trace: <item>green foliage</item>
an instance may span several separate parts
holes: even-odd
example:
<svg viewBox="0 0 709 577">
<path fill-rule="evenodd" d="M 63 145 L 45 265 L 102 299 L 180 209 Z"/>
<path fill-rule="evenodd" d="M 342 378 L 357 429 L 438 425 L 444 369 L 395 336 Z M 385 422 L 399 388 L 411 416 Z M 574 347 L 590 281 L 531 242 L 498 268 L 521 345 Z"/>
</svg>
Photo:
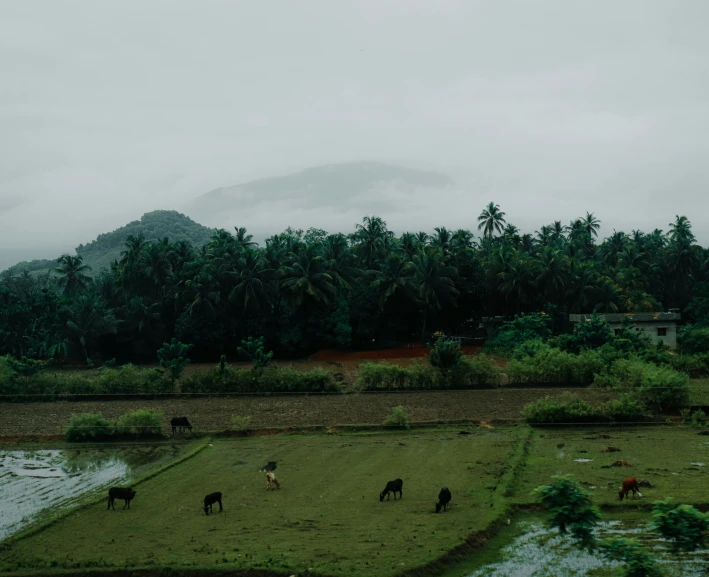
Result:
<svg viewBox="0 0 709 577">
<path fill-rule="evenodd" d="M 127 364 L 115 369 L 110 368 L 106 369 L 102 368 L 97 370 L 95 379 L 96 385 L 95 393 L 110 394 L 158 394 L 174 392 L 174 384 L 171 379 L 166 378 L 164 372 L 157 369 L 141 369 L 131 364 Z"/>
<path fill-rule="evenodd" d="M 357 387 L 364 390 L 409 390 L 426 389 L 430 390 L 494 388 L 500 385 L 500 372 L 491 360 L 483 354 L 473 357 L 461 357 L 455 366 L 444 375 L 440 370 L 428 363 L 417 362 L 406 368 L 387 362 L 364 362 L 359 365 L 359 372 L 357 382 Z"/>
<path fill-rule="evenodd" d="M 685 408 L 680 411 L 682 419 L 682 424 L 687 425 L 698 428 L 704 427 L 707 421 L 707 417 L 704 411 L 700 409 L 693 411 L 689 408 Z"/>
<path fill-rule="evenodd" d="M 193 373 L 181 382 L 181 391 L 187 393 L 233 393 L 256 392 L 270 393 L 289 392 L 335 392 L 339 390 L 339 384 L 335 382 L 331 372 L 321 369 L 317 369 L 307 372 L 285 367 L 268 367 L 259 373 L 252 369 L 248 370 L 239 370 L 227 366 L 223 372 L 217 367 L 214 371 Z"/>
<path fill-rule="evenodd" d="M 253 364 L 253 370 L 258 373 L 262 372 L 268 365 L 273 356 L 273 352 L 265 350 L 264 338 L 260 337 L 256 339 L 250 337 L 246 340 L 243 340 L 240 347 L 238 347 L 238 352 L 242 355 L 246 356 Z"/>
<path fill-rule="evenodd" d="M 590 494 L 582 489 L 579 484 L 568 476 L 554 476 L 551 484 L 537 488 L 534 492 L 544 508 L 552 515 L 548 525 L 556 528 L 562 533 L 570 532 L 572 536 L 582 548 L 594 549 L 596 543 L 593 534 L 593 529 L 600 520 L 600 514 L 598 510 L 592 503 Z"/>
<path fill-rule="evenodd" d="M 393 407 L 391 413 L 384 422 L 384 425 L 394 427 L 409 428 L 410 424 L 410 418 L 407 412 L 402 405 L 398 405 L 400 406 Z"/>
<path fill-rule="evenodd" d="M 559 397 L 544 397 L 526 405 L 523 410 L 523 416 L 529 422 L 535 424 L 568 423 L 623 422 L 630 422 L 645 420 L 645 407 L 635 394 L 631 393 L 622 394 L 617 398 L 604 403 L 594 404 L 570 393 L 566 392 Z"/>
<path fill-rule="evenodd" d="M 190 360 L 186 355 L 192 345 L 183 344 L 175 338 L 172 338 L 170 343 L 163 343 L 163 346 L 157 352 L 160 363 L 168 372 L 173 382 L 179 379 L 183 373 Z"/>
<path fill-rule="evenodd" d="M 158 436 L 162 434 L 162 426 L 164 419 L 163 413 L 149 410 L 142 409 L 124 414 L 119 418 L 116 428 L 117 433 L 123 435 L 131 435 L 137 437 L 143 437 Z"/>
<path fill-rule="evenodd" d="M 450 370 L 455 368 L 463 357 L 463 353 L 458 342 L 443 338 L 438 338 L 435 342 L 429 353 L 429 361 L 431 365 L 439 369 L 443 375 L 445 377 Z"/>
<path fill-rule="evenodd" d="M 671 355 L 669 364 L 673 369 L 687 374 L 693 378 L 709 377 L 709 353 L 699 353 L 697 354 L 677 354 Z"/>
<path fill-rule="evenodd" d="M 220 359 L 218 367 L 219 370 L 222 374 L 225 370 L 226 362 L 226 357 L 223 353 L 220 357 Z"/>
<path fill-rule="evenodd" d="M 645 549 L 635 540 L 623 538 L 614 538 L 614 539 L 599 542 L 599 548 L 603 556 L 611 560 L 620 562 L 624 564 L 623 571 L 624 577 L 661 577 L 663 574 L 654 556 Z"/>
<path fill-rule="evenodd" d="M 642 402 L 651 407 L 658 409 L 681 406 L 687 402 L 689 395 L 689 376 L 667 367 L 653 365 L 637 359 L 621 359 L 614 362 L 611 367 L 597 374 L 594 380 L 595 384 L 601 387 L 617 388 L 635 391 Z"/>
<path fill-rule="evenodd" d="M 248 430 L 251 422 L 251 416 L 241 416 L 233 415 L 231 421 L 231 427 L 233 430 L 242 432 Z"/>
<path fill-rule="evenodd" d="M 662 537 L 671 542 L 673 551 L 693 551 L 705 547 L 707 540 L 707 531 L 709 531 L 709 517 L 692 506 L 683 504 L 677 504 L 671 499 L 654 501 L 652 514 L 653 518 L 650 524 L 650 528 L 660 533 Z"/>
<path fill-rule="evenodd" d="M 614 334 L 607 322 L 599 315 L 594 313 L 588 321 L 576 323 L 572 334 L 560 341 L 561 347 L 565 350 L 578 353 L 585 349 L 597 349 L 605 345 L 614 341 Z"/>
<path fill-rule="evenodd" d="M 585 351 L 580 354 L 572 354 L 547 345 L 526 345 L 520 350 L 520 354 L 511 360 L 506 368 L 510 383 L 541 383 L 576 384 L 586 384 L 592 382 L 595 374 L 601 370 L 603 363 L 601 356 L 595 351 Z M 524 356 L 520 355 L 524 351 Z"/>
<path fill-rule="evenodd" d="M 486 343 L 486 349 L 496 352 L 505 353 L 511 353 L 521 342 L 538 340 L 541 341 L 546 340 L 551 334 L 546 316 L 539 313 L 527 314 L 515 315 L 515 318 L 511 321 L 506 322 L 502 325 L 493 339 Z"/>
<path fill-rule="evenodd" d="M 678 352 L 685 354 L 698 354 L 709 353 L 709 327 L 705 326 L 699 326 L 688 324 L 678 330 L 677 338 Z"/>
<path fill-rule="evenodd" d="M 41 371 L 43 364 L 42 362 L 23 356 L 21 360 L 18 361 L 8 356 L 7 358 L 10 368 L 17 376 L 26 377 L 33 377 Z"/>
<path fill-rule="evenodd" d="M 65 433 L 67 441 L 72 442 L 80 442 L 101 441 L 109 438 L 115 433 L 115 427 L 109 423 L 109 421 L 99 414 L 89 413 L 76 413 L 71 416 L 70 421 Z"/>
</svg>

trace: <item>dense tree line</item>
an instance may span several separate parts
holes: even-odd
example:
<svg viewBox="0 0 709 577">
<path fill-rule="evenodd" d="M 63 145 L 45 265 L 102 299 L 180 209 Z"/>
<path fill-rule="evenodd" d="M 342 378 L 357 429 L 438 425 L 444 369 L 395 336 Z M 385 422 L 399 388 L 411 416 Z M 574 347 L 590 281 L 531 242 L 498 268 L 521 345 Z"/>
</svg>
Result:
<svg viewBox="0 0 709 577">
<path fill-rule="evenodd" d="M 183 240 L 147 241 L 142 234 L 130 235 L 109 268 L 92 277 L 81 255 L 62 255 L 52 273 L 38 277 L 14 271 L 4 273 L 0 281 L 0 354 L 45 358 L 102 361 L 115 358 L 120 362 L 155 359 L 157 349 L 172 337 L 192 345 L 191 357 L 217 359 L 221 353 L 235 355 L 238 342 L 250 336 L 264 336 L 269 347 L 281 354 L 305 351 L 324 346 L 361 347 L 396 341 L 422 341 L 436 329 L 455 334 L 464 331 L 467 319 L 544 310 L 559 317 L 566 313 L 651 311 L 678 308 L 689 322 L 709 322 L 709 251 L 696 244 L 688 218 L 678 215 L 667 231 L 616 233 L 601 241 L 597 238 L 600 222 L 591 213 L 564 226 L 559 220 L 541 227 L 534 235 L 523 234 L 506 220 L 501 208 L 491 202 L 478 218 L 477 237 L 471 231 L 436 228 L 433 233 L 409 232 L 396 236 L 379 217 L 365 217 L 352 234 L 331 234 L 321 229 L 288 230 L 267 239 L 263 247 L 256 245 L 245 228 L 215 231 L 201 248 Z"/>
</svg>

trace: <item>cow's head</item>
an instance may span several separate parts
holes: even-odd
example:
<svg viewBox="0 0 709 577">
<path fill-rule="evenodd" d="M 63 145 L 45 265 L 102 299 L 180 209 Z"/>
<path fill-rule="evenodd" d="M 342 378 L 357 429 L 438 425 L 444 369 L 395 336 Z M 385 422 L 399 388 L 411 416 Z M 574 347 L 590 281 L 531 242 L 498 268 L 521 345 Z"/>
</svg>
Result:
<svg viewBox="0 0 709 577">
<path fill-rule="evenodd" d="M 621 489 L 619 493 L 619 497 L 621 501 L 622 501 L 625 495 L 625 492 Z"/>
<path fill-rule="evenodd" d="M 384 498 L 387 493 L 386 491 L 382 491 L 380 494 L 380 502 L 384 500 Z"/>
<path fill-rule="evenodd" d="M 436 503 L 435 508 L 436 509 L 436 513 L 438 513 L 442 507 L 441 503 L 439 502 L 440 503 Z"/>
</svg>

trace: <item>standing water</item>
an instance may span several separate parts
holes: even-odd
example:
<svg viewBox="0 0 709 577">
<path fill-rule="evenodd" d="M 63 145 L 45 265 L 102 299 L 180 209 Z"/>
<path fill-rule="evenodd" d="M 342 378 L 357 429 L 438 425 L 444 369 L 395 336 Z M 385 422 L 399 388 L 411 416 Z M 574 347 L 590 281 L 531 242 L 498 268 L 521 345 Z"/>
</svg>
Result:
<svg viewBox="0 0 709 577">
<path fill-rule="evenodd" d="M 162 461 L 174 459 L 179 455 L 181 448 L 167 445 L 135 446 L 121 449 L 113 448 L 47 450 L 26 451 L 22 450 L 0 451 L 0 541 L 8 537 L 52 510 L 69 507 L 87 493 L 108 487 L 125 483 Z"/>
</svg>

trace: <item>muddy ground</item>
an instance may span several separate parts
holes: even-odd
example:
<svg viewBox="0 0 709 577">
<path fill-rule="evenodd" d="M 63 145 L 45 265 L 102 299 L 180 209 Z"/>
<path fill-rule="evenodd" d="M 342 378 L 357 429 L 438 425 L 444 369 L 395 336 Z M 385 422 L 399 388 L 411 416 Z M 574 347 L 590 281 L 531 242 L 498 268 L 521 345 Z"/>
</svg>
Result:
<svg viewBox="0 0 709 577">
<path fill-rule="evenodd" d="M 495 390 L 407 392 L 403 393 L 367 393 L 340 395 L 292 395 L 154 400 L 134 400 L 26 403 L 0 403 L 0 439 L 33 435 L 62 435 L 72 413 L 97 412 L 112 420 L 127 412 L 143 408 L 164 412 L 166 427 L 170 418 L 176 416 L 188 416 L 196 430 L 217 431 L 229 429 L 233 415 L 250 416 L 253 428 L 305 426 L 317 425 L 332 426 L 347 424 L 382 424 L 394 405 L 403 405 L 414 421 L 473 419 L 487 421 L 498 419 L 520 419 L 523 405 L 546 395 L 557 396 L 563 394 L 563 389 L 514 389 L 503 388 Z M 588 394 L 592 392 L 575 389 L 575 393 Z"/>
</svg>

